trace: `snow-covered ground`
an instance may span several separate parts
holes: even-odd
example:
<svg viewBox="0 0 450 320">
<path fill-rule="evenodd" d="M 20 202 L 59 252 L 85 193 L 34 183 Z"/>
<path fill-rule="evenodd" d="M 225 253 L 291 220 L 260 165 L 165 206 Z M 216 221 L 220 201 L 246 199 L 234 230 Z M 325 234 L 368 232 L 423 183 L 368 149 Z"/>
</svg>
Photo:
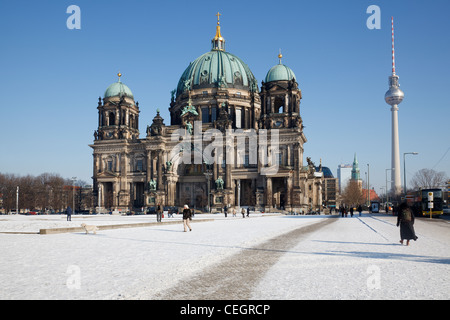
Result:
<svg viewBox="0 0 450 320">
<path fill-rule="evenodd" d="M 80 232 L 48 235 L 30 234 L 9 234 L 1 232 L 37 232 L 42 228 L 78 226 L 83 222 L 96 225 L 137 223 L 157 221 L 155 216 L 72 216 L 72 222 L 67 222 L 65 216 L 0 216 L 0 294 L 0 299 L 158 299 L 182 282 L 217 268 L 218 274 L 224 262 L 247 250 L 260 250 L 266 241 L 299 228 L 314 224 L 329 218 L 325 216 L 265 216 L 253 214 L 251 219 L 219 215 L 197 215 L 192 224 L 193 232 L 183 232 L 181 217 L 165 218 L 162 224 L 148 227 L 105 230 L 90 235 Z M 364 214 L 360 217 L 335 218 L 335 221 L 298 239 L 294 246 L 280 252 L 272 251 L 280 256 L 252 286 L 251 299 L 450 299 L 450 294 L 450 224 L 446 221 L 418 219 L 415 226 L 419 239 L 408 247 L 399 245 L 399 231 L 392 216 Z M 203 218 L 214 218 L 213 222 L 194 222 Z M 179 224 L 163 224 L 178 219 Z M 197 299 L 194 294 L 185 299 Z M 234 299 L 228 296 L 223 299 Z"/>
</svg>

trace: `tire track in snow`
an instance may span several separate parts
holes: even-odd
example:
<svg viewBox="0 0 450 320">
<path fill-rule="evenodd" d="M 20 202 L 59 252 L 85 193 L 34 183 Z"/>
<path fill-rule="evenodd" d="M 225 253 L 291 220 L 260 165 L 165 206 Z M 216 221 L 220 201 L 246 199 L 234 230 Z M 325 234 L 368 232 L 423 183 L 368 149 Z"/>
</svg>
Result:
<svg viewBox="0 0 450 320">
<path fill-rule="evenodd" d="M 374 232 L 376 233 L 385 240 L 389 242 L 390 242 L 390 240 L 380 233 L 375 229 L 372 227 L 367 223 L 361 219 L 362 218 L 357 217 L 358 220 Z"/>
<path fill-rule="evenodd" d="M 173 300 L 194 299 L 203 300 L 214 299 L 212 300 L 236 299 L 243 300 L 251 298 L 252 292 L 264 275 L 280 258 L 300 241 L 309 234 L 337 220 L 334 216 L 316 223 L 298 228 L 289 232 L 279 235 L 251 248 L 244 249 L 232 256 L 204 270 L 200 274 L 189 279 L 184 279 L 171 288 L 155 295 L 150 299 L 169 299 Z"/>
</svg>

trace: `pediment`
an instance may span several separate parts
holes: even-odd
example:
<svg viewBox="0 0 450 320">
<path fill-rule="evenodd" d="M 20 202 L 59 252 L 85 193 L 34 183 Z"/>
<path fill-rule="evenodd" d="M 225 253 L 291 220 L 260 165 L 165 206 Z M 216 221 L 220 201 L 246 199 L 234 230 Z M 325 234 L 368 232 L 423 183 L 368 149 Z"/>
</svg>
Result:
<svg viewBox="0 0 450 320">
<path fill-rule="evenodd" d="M 117 173 L 110 171 L 106 170 L 108 171 L 104 171 L 97 174 L 97 178 L 114 178 L 119 177 L 119 173 Z"/>
</svg>

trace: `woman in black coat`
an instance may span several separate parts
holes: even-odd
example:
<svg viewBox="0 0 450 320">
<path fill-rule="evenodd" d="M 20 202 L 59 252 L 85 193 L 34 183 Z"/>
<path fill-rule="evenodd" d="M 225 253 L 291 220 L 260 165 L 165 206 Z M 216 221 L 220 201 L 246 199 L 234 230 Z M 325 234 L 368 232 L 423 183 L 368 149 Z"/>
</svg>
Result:
<svg viewBox="0 0 450 320">
<path fill-rule="evenodd" d="M 406 203 L 402 203 L 398 210 L 397 222 L 397 226 L 400 226 L 400 235 L 401 239 L 400 242 L 402 245 L 404 240 L 407 240 L 406 246 L 407 244 L 408 246 L 411 239 L 415 241 L 419 238 L 415 235 L 414 224 L 415 219 L 412 211 Z"/>
<path fill-rule="evenodd" d="M 192 230 L 192 229 L 189 222 L 192 218 L 191 211 L 188 206 L 189 205 L 184 205 L 183 216 L 183 220 L 184 232 L 188 231 L 187 230 L 188 227 L 191 232 Z"/>
</svg>

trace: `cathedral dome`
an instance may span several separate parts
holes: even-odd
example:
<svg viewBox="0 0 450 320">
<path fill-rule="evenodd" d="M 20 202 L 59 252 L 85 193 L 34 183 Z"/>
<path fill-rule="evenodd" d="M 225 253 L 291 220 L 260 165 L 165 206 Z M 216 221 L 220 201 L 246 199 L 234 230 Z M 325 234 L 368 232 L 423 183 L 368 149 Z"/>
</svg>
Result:
<svg viewBox="0 0 450 320">
<path fill-rule="evenodd" d="M 120 97 L 124 96 L 129 97 L 133 99 L 134 98 L 132 93 L 128 86 L 121 82 L 120 78 L 121 74 L 119 72 L 118 77 L 119 75 L 119 80 L 116 82 L 110 85 L 106 90 L 104 94 L 104 98 L 107 98 L 116 96 L 120 96 Z"/>
<path fill-rule="evenodd" d="M 212 46 L 211 51 L 204 54 L 199 57 L 194 61 L 190 63 L 183 73 L 178 83 L 176 93 L 177 97 L 186 91 L 204 88 L 234 88 L 246 90 L 254 92 L 258 92 L 258 87 L 256 79 L 247 65 L 238 57 L 230 53 L 225 51 L 225 40 L 221 34 L 219 18 L 220 14 L 218 12 L 217 16 L 218 18 L 215 37 L 211 40 Z"/>
<path fill-rule="evenodd" d="M 182 75 L 178 83 L 177 90 L 177 97 L 185 91 L 195 89 L 215 87 L 221 87 L 236 88 L 251 91 L 258 91 L 257 82 L 253 74 L 247 65 L 238 57 L 228 52 L 220 50 L 211 50 L 190 63 Z"/>
<path fill-rule="evenodd" d="M 276 65 L 269 70 L 266 76 L 265 81 L 266 83 L 274 81 L 289 81 L 293 79 L 297 80 L 296 79 L 296 77 L 293 71 L 288 67 L 280 63 Z"/>
</svg>

